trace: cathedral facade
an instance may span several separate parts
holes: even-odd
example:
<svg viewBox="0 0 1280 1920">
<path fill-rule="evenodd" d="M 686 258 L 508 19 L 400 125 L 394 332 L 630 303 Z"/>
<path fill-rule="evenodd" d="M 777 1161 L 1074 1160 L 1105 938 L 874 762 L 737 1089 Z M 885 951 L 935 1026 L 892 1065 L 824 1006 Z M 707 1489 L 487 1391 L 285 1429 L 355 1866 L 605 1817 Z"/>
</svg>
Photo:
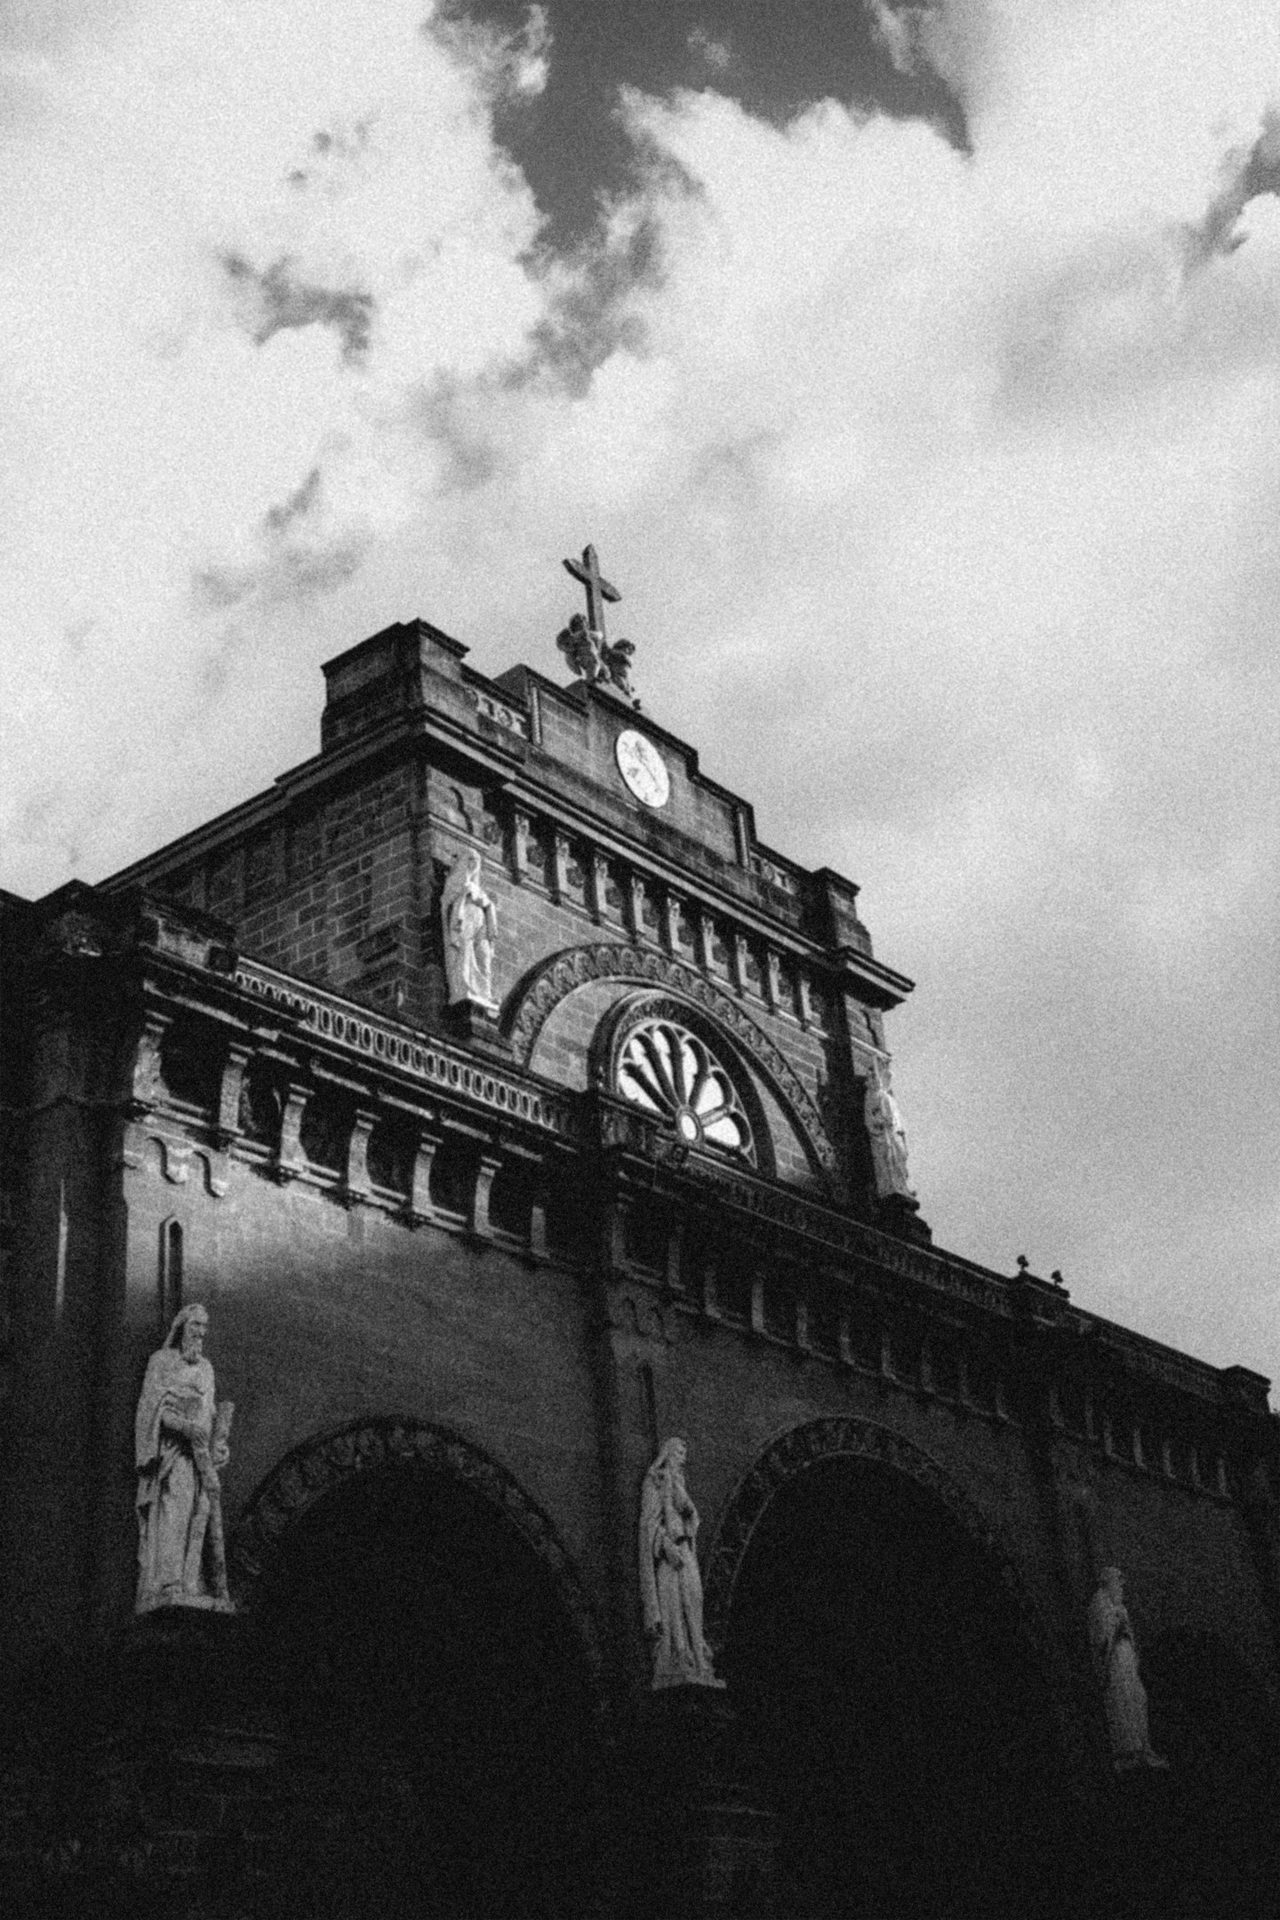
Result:
<svg viewBox="0 0 1280 1920">
<path fill-rule="evenodd" d="M 239 1915 L 893 1915 L 1252 1911 L 1271 1875 L 1280 1661 L 1280 1446 L 1259 1375 L 1213 1368 L 1076 1308 L 1060 1281 L 993 1272 L 935 1245 L 913 1185 L 884 1026 L 912 983 L 874 954 L 852 882 L 760 845 L 750 804 L 702 773 L 697 753 L 636 706 L 627 643 L 604 640 L 605 584 L 590 549 L 573 565 L 589 604 L 561 636 L 568 686 L 525 666 L 486 680 L 455 641 L 421 620 L 389 628 L 329 663 L 320 752 L 262 794 L 101 884 L 5 902 L 5 1300 L 1 1492 L 6 1700 L 0 1877 L 43 1911 Z"/>
</svg>

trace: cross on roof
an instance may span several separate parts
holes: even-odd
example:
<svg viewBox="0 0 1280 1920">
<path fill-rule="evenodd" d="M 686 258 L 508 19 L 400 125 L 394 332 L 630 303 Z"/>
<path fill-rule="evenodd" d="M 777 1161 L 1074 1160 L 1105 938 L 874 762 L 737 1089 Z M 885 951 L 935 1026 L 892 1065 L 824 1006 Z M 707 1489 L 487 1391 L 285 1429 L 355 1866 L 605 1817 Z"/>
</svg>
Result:
<svg viewBox="0 0 1280 1920">
<path fill-rule="evenodd" d="M 589 544 L 583 551 L 581 561 L 566 559 L 562 563 L 570 574 L 584 585 L 587 596 L 587 616 L 588 626 L 602 641 L 605 634 L 604 602 L 617 603 L 622 597 L 618 590 L 602 577 L 595 548 Z"/>
</svg>

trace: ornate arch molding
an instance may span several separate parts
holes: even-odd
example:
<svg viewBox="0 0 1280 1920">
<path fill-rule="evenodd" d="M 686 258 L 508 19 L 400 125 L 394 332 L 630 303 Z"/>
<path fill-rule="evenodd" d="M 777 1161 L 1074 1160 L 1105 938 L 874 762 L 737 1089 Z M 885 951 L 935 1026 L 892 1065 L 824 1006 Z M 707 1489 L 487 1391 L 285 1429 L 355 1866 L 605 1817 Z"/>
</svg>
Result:
<svg viewBox="0 0 1280 1920">
<path fill-rule="evenodd" d="M 1025 1647 L 1045 1681 L 1066 1766 L 1073 1781 L 1083 1788 L 1091 1773 L 1091 1750 L 1076 1697 L 1076 1680 L 1067 1652 L 1025 1584 L 1010 1553 L 976 1504 L 930 1455 L 896 1432 L 862 1419 L 841 1417 L 816 1420 L 787 1431 L 763 1451 L 736 1489 L 718 1525 L 706 1563 L 705 1594 L 706 1633 L 714 1648 L 723 1648 L 736 1587 L 752 1537 L 767 1508 L 786 1485 L 819 1462 L 844 1457 L 874 1462 L 908 1478 L 935 1498 L 987 1558 L 1011 1605 Z"/>
<path fill-rule="evenodd" d="M 512 996 L 502 1023 L 517 1062 L 527 1066 L 544 1023 L 562 1000 L 579 987 L 598 981 L 610 981 L 667 990 L 704 1012 L 726 1031 L 770 1083 L 771 1090 L 794 1124 L 815 1165 L 832 1185 L 837 1183 L 836 1156 L 817 1105 L 780 1049 L 734 1000 L 692 968 L 664 954 L 625 944 L 604 944 L 563 950 L 535 967 Z"/>
<path fill-rule="evenodd" d="M 754 1156 L 760 1172 L 772 1177 L 776 1171 L 775 1157 L 763 1106 L 740 1041 L 723 1031 L 703 1009 L 654 989 L 641 988 L 623 996 L 606 1012 L 592 1039 L 587 1059 L 592 1084 L 612 1088 L 618 1060 L 627 1036 L 644 1020 L 664 1019 L 685 1027 L 704 1042 L 730 1077 L 754 1136 Z"/>
<path fill-rule="evenodd" d="M 599 1626 L 576 1570 L 550 1519 L 505 1468 L 476 1446 L 447 1429 L 409 1419 L 377 1418 L 345 1425 L 304 1441 L 277 1464 L 250 1496 L 233 1529 L 228 1555 L 237 1602 L 251 1609 L 257 1592 L 282 1558 L 285 1541 L 294 1524 L 326 1495 L 364 1476 L 388 1468 L 437 1473 L 459 1482 L 497 1511 L 544 1567 L 569 1622 L 588 1673 L 592 1698 L 598 1713 L 605 1709 L 604 1662 Z"/>
</svg>

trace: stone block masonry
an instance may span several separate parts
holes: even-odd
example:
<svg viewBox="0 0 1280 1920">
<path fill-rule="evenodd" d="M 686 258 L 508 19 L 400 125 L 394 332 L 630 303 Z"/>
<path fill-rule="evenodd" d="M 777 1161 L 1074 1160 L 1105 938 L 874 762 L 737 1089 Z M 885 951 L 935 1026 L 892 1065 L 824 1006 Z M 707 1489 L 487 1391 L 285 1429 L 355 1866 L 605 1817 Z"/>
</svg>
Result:
<svg viewBox="0 0 1280 1920">
<path fill-rule="evenodd" d="M 875 959 L 856 911 L 856 887 L 826 870 L 813 875 L 756 845 L 750 806 L 704 777 L 692 748 L 601 693 L 555 686 L 523 667 L 488 683 L 462 666 L 463 648 L 423 622 L 387 630 L 329 664 L 323 752 L 263 796 L 106 883 L 109 890 L 139 881 L 215 913 L 234 928 L 240 950 L 426 1031 L 443 1029 L 447 996 L 438 916 L 442 883 L 461 846 L 479 845 L 498 918 L 497 986 L 510 1018 L 523 982 L 552 955 L 618 938 L 677 960 L 734 997 L 798 1076 L 839 1153 L 841 1190 L 875 1208 L 874 1183 L 862 1121 L 862 1088 L 884 1050 L 878 1021 L 911 984 Z M 670 773 L 670 798 L 660 811 L 642 806 L 625 788 L 613 749 L 622 728 L 639 725 Z M 567 1031 L 550 1033 L 537 1067 L 568 1085 L 581 1084 L 581 1013 L 566 1007 Z M 778 1172 L 807 1184 L 814 1178 L 804 1150 L 783 1128 L 775 1143 Z"/>
</svg>

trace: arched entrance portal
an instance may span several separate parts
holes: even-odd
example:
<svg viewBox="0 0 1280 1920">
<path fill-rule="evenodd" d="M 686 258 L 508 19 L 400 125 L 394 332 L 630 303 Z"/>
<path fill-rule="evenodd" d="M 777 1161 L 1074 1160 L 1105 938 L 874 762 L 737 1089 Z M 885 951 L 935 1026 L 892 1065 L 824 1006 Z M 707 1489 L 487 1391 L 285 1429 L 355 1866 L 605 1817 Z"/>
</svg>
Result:
<svg viewBox="0 0 1280 1920">
<path fill-rule="evenodd" d="M 738 1564 L 723 1632 L 722 1666 L 763 1760 L 779 1817 L 779 1868 L 795 1915 L 830 1920 L 940 1920 L 943 1915 L 1048 1916 L 1070 1911 L 1069 1805 L 1046 1684 L 1012 1596 L 986 1551 L 931 1491 L 880 1461 L 837 1454 L 813 1460 L 778 1485 L 755 1521 Z"/>
<path fill-rule="evenodd" d="M 449 1469 L 445 1451 L 384 1456 L 312 1498 L 280 1533 L 254 1591 L 254 1611 L 280 1679 L 301 1793 L 301 1811 L 283 1848 L 277 1882 L 286 1911 L 315 1920 L 418 1920 L 560 1919 L 578 1912 L 587 1887 L 582 1862 L 591 1855 L 596 1777 L 591 1682 L 579 1639 L 550 1570 L 505 1511 Z"/>
</svg>

